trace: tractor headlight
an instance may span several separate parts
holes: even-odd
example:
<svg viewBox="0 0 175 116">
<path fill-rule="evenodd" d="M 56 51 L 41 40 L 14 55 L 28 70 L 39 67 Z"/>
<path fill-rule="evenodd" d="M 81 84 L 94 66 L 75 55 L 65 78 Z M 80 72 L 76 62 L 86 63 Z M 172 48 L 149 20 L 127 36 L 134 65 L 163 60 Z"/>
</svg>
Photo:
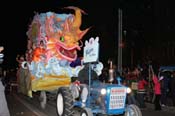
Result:
<svg viewBox="0 0 175 116">
<path fill-rule="evenodd" d="M 101 94 L 104 95 L 106 94 L 106 89 L 102 88 L 104 89 L 101 89 Z"/>
<path fill-rule="evenodd" d="M 131 91 L 132 91 L 130 87 L 127 87 L 126 91 L 128 92 L 126 93 L 131 93 Z"/>
</svg>

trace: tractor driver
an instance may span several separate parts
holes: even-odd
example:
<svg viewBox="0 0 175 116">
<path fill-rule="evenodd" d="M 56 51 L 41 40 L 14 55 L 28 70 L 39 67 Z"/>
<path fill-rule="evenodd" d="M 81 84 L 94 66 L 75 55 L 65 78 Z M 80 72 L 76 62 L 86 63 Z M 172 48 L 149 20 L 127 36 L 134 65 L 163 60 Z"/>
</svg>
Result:
<svg viewBox="0 0 175 116">
<path fill-rule="evenodd" d="M 81 84 L 80 89 L 81 87 L 81 93 L 82 107 L 86 107 L 85 106 L 88 94 L 88 90 L 89 80 L 89 69 L 91 69 L 91 82 L 93 82 L 93 80 L 97 80 L 98 78 L 98 76 L 96 72 L 91 68 L 88 67 L 92 65 L 88 64 L 85 64 L 83 69 L 81 70 L 80 71 L 78 75 L 78 82 L 79 80 Z"/>
</svg>

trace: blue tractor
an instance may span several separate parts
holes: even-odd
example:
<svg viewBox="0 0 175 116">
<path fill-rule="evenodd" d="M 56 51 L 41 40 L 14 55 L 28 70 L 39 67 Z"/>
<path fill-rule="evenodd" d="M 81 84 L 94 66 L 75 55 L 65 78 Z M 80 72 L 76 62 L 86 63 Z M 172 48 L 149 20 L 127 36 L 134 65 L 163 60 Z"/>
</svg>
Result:
<svg viewBox="0 0 175 116">
<path fill-rule="evenodd" d="M 117 84 L 107 83 L 102 83 L 101 81 L 97 80 L 91 80 L 91 76 L 89 76 L 89 84 L 87 85 L 82 84 L 77 81 L 73 82 L 70 88 L 70 90 L 73 100 L 71 100 L 68 98 L 64 98 L 60 99 L 60 98 L 61 97 L 57 98 L 57 105 L 59 102 L 59 106 L 57 110 L 59 115 L 62 116 L 63 116 L 62 113 L 66 112 L 66 109 L 64 109 L 64 106 L 66 106 L 66 101 L 72 101 L 70 106 L 72 106 L 73 114 L 70 115 L 73 116 L 116 116 L 120 115 L 129 116 L 142 116 L 142 114 L 140 110 L 137 105 L 131 104 L 126 104 L 126 100 L 127 96 L 131 91 L 132 90 L 128 87 L 121 84 L 119 79 L 117 80 L 118 82 Z M 85 104 L 83 104 L 83 100 L 81 98 L 82 92 L 82 88 L 83 88 L 86 87 L 88 91 L 87 99 L 86 100 Z M 57 93 L 60 94 L 62 93 Z M 61 95 L 64 96 L 66 95 Z"/>
</svg>

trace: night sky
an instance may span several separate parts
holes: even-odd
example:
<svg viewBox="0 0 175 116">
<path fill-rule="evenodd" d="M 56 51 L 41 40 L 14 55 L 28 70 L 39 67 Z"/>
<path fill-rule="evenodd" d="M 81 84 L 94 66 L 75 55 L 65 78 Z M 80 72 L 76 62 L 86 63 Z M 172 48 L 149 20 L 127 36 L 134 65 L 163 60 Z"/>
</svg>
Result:
<svg viewBox="0 0 175 116">
<path fill-rule="evenodd" d="M 118 8 L 121 8 L 123 11 L 123 31 L 127 33 L 125 33 L 125 42 L 132 43 L 138 47 L 145 46 L 151 42 L 157 40 L 158 37 L 160 41 L 164 41 L 166 36 L 172 36 L 168 38 L 173 38 L 175 30 L 174 21 L 175 14 L 175 10 L 172 4 L 172 0 L 166 0 L 166 4 L 163 0 L 107 0 L 109 1 L 103 0 L 23 0 L 19 2 L 13 1 L 7 1 L 0 5 L 6 8 L 1 10 L 1 34 L 0 45 L 5 47 L 5 50 L 3 52 L 5 55 L 4 61 L 2 65 L 4 65 L 7 67 L 15 67 L 16 63 L 15 59 L 17 54 L 24 54 L 26 48 L 27 42 L 27 38 L 26 33 L 35 13 L 35 12 L 42 13 L 52 11 L 57 13 L 61 12 L 61 8 L 68 6 L 76 6 L 80 8 L 85 11 L 89 15 L 83 15 L 82 24 L 81 29 L 85 28 L 92 27 L 90 31 L 85 35 L 83 39 L 87 40 L 91 37 L 100 36 L 100 60 L 105 61 L 110 57 L 115 57 L 118 35 Z M 113 51 L 115 52 L 108 52 Z M 169 29 L 169 31 L 166 30 Z"/>
</svg>

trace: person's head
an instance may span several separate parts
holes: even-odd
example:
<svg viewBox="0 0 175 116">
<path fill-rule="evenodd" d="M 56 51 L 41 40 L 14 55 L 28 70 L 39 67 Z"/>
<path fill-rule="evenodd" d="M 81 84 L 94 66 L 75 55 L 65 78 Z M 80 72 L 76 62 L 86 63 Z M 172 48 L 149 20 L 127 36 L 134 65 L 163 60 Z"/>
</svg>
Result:
<svg viewBox="0 0 175 116">
<path fill-rule="evenodd" d="M 140 70 L 136 67 L 135 66 L 133 73 L 135 75 L 138 77 L 140 74 Z"/>
<path fill-rule="evenodd" d="M 0 48 L 0 52 L 4 50 L 4 47 L 2 45 Z"/>
</svg>

